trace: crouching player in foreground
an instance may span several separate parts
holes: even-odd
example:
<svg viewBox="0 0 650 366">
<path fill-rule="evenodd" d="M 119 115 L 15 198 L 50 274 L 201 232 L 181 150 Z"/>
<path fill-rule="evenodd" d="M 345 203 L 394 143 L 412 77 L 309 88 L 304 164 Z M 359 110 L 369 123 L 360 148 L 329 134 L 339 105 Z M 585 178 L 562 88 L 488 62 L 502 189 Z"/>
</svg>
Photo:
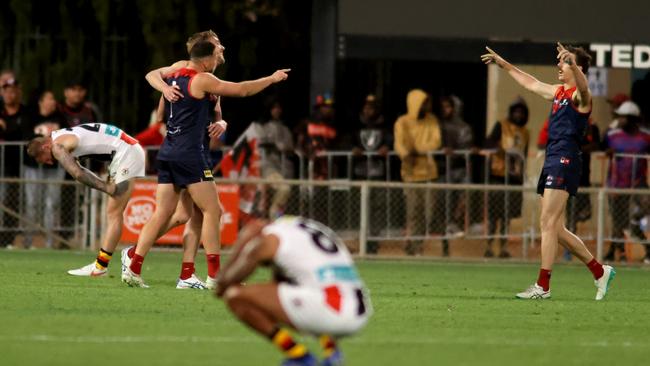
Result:
<svg viewBox="0 0 650 366">
<path fill-rule="evenodd" d="M 336 344 L 337 338 L 354 334 L 364 327 L 373 311 L 363 283 L 358 275 L 351 257 L 343 242 L 332 230 L 317 222 L 303 218 L 286 216 L 268 224 L 261 221 L 253 222 L 243 230 L 233 255 L 217 281 L 216 296 L 222 297 L 234 315 L 258 333 L 272 341 L 286 356 L 283 366 L 317 365 L 317 361 L 304 345 L 295 342 L 286 327 L 319 337 L 326 357 L 320 365 L 342 365 L 342 355 Z M 274 268 L 275 280 L 267 283 L 245 285 L 241 284 L 261 265 L 270 265 Z"/>
<path fill-rule="evenodd" d="M 79 276 L 101 276 L 105 275 L 114 250 L 121 236 L 123 212 L 129 200 L 134 183 L 134 178 L 145 176 L 145 154 L 138 141 L 114 126 L 100 123 L 89 123 L 70 128 L 53 131 L 50 137 L 38 137 L 30 141 L 27 147 L 27 153 L 41 164 L 53 164 L 55 159 L 75 180 L 88 186 L 108 194 L 107 211 L 108 224 L 97 259 L 92 263 L 81 268 L 68 271 L 69 274 Z M 77 159 L 84 157 L 104 161 L 110 161 L 109 172 L 109 179 L 105 181 L 99 178 L 92 172 L 80 165 Z"/>
</svg>

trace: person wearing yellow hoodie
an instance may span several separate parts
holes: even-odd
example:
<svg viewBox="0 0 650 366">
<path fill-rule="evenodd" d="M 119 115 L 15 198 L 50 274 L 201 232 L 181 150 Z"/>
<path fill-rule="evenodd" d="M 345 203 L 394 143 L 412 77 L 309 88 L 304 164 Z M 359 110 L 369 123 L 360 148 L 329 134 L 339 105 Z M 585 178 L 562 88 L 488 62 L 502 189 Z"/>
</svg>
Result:
<svg viewBox="0 0 650 366">
<path fill-rule="evenodd" d="M 412 89 L 407 95 L 407 113 L 401 116 L 396 120 L 394 128 L 394 148 L 401 161 L 401 176 L 403 181 L 409 183 L 425 183 L 435 181 L 438 177 L 437 167 L 433 157 L 428 153 L 441 148 L 441 135 L 439 121 L 431 111 L 432 107 L 431 99 L 426 92 L 420 89 Z M 426 230 L 429 226 L 434 206 L 433 195 L 429 190 L 418 188 L 405 189 L 407 224 L 407 236 L 416 236 L 416 240 L 412 240 L 407 243 L 406 250 L 407 254 L 414 255 L 422 252 L 422 236 L 427 235 Z"/>
</svg>

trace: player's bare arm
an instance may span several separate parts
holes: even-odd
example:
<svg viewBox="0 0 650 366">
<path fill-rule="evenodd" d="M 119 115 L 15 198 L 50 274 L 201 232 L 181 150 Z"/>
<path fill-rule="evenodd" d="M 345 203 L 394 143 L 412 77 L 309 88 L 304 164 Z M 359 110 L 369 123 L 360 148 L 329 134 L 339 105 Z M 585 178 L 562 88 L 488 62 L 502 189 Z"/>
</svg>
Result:
<svg viewBox="0 0 650 366">
<path fill-rule="evenodd" d="M 74 145 L 73 139 L 68 136 L 63 137 L 58 139 L 52 143 L 52 155 L 59 163 L 74 179 L 83 184 L 106 193 L 112 196 L 118 194 L 115 184 L 105 182 L 98 177 L 93 173 L 79 164 L 75 157 L 72 156 L 69 151 L 70 147 Z M 124 192 L 124 187 L 121 187 L 120 191 Z"/>
<path fill-rule="evenodd" d="M 153 70 L 146 74 L 145 78 L 153 88 L 161 92 L 166 99 L 171 102 L 174 102 L 183 97 L 183 95 L 177 86 L 171 86 L 166 83 L 163 78 L 164 75 L 175 71 L 187 65 L 187 61 L 179 61 L 170 66 L 160 68 Z"/>
<path fill-rule="evenodd" d="M 557 46 L 558 56 L 557 54 L 557 59 L 569 65 L 574 75 L 577 90 L 573 102 L 578 106 L 578 110 L 582 112 L 588 112 L 591 104 L 591 93 L 588 86 L 588 81 L 581 67 L 576 62 L 576 55 L 570 52 L 558 41 Z"/>
<path fill-rule="evenodd" d="M 263 227 L 258 224 L 253 224 L 253 226 L 243 230 L 241 239 L 236 246 L 235 252 L 223 270 L 217 282 L 216 296 L 222 296 L 226 289 L 232 285 L 240 283 L 253 273 L 256 268 L 261 264 L 272 260 L 278 248 L 278 239 L 273 235 L 262 235 L 261 231 Z"/>
<path fill-rule="evenodd" d="M 222 96 L 237 97 L 246 97 L 254 95 L 260 92 L 271 85 L 286 80 L 290 69 L 280 69 L 269 76 L 254 80 L 239 82 L 238 83 L 221 80 L 209 73 L 203 73 L 196 75 L 192 87 L 192 94 L 201 97 L 206 93 Z"/>
<path fill-rule="evenodd" d="M 559 85 L 552 85 L 540 81 L 531 75 L 519 69 L 507 61 L 490 48 L 486 46 L 488 53 L 481 56 L 481 60 L 486 64 L 494 63 L 501 68 L 507 71 L 512 78 L 523 87 L 528 90 L 548 100 L 552 100 Z"/>
<path fill-rule="evenodd" d="M 221 107 L 220 100 L 221 102 L 221 97 L 217 95 L 216 98 L 215 109 L 214 107 L 215 116 L 214 121 L 208 127 L 208 133 L 210 138 L 214 138 L 218 139 L 227 129 L 227 122 L 223 120 Z"/>
</svg>

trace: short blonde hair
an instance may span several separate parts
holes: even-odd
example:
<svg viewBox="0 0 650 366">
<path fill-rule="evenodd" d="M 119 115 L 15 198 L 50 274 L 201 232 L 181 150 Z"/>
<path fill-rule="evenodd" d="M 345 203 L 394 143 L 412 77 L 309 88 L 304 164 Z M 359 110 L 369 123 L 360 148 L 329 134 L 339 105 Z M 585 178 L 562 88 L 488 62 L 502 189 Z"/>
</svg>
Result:
<svg viewBox="0 0 650 366">
<path fill-rule="evenodd" d="M 205 31 L 199 32 L 194 34 L 189 37 L 186 43 L 187 52 L 189 53 L 193 46 L 200 41 L 204 41 L 209 39 L 212 38 L 216 38 L 218 42 L 220 40 L 219 39 L 217 35 L 214 31 L 210 30 Z"/>
<path fill-rule="evenodd" d="M 36 137 L 29 142 L 27 146 L 27 154 L 31 157 L 35 158 L 40 152 L 47 139 L 46 137 Z"/>
</svg>

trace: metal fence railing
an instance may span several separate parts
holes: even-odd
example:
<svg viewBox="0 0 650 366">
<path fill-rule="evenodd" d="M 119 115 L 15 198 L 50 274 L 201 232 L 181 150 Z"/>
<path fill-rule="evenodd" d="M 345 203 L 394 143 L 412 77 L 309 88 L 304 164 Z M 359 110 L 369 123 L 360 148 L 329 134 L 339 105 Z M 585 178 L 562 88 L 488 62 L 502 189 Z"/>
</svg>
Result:
<svg viewBox="0 0 650 366">
<path fill-rule="evenodd" d="M 441 182 L 413 184 L 391 181 L 354 180 L 347 177 L 327 180 L 305 179 L 288 180 L 266 179 L 220 181 L 256 187 L 257 193 L 250 205 L 252 215 L 271 217 L 283 214 L 294 214 L 317 219 L 337 230 L 360 254 L 401 255 L 408 254 L 465 256 L 478 257 L 490 254 L 497 256 L 503 252 L 524 259 L 534 257 L 539 237 L 538 223 L 539 199 L 529 178 L 520 185 L 460 182 L 449 183 Z M 90 246 L 97 240 L 102 226 L 102 201 L 105 196 L 64 178 L 62 170 L 23 165 L 24 154 L 17 149 L 19 165 L 9 164 L 5 158 L 6 148 L 17 144 L 0 144 L 0 173 L 18 169 L 17 177 L 0 178 L 0 245 L 39 240 L 56 248 L 58 241 L 70 246 Z M 643 188 L 632 189 L 585 187 L 567 203 L 567 226 L 598 251 L 599 257 L 608 257 L 608 245 L 615 250 L 613 255 L 637 258 L 643 255 L 643 246 L 631 244 L 649 244 L 645 234 L 650 231 L 650 190 Z M 294 160 L 306 166 L 296 175 L 309 177 L 309 160 L 301 157 Z M 475 168 L 469 158 L 463 168 L 468 172 Z M 649 156 L 636 155 L 619 157 L 638 160 Z M 355 156 L 339 154 L 344 159 L 353 163 Z M 432 154 L 450 160 L 453 156 L 436 153 Z M 474 155 L 469 152 L 459 152 L 459 157 Z M 482 162 L 483 169 L 489 169 L 489 162 Z M 487 158 L 494 152 L 486 151 Z"/>
</svg>

